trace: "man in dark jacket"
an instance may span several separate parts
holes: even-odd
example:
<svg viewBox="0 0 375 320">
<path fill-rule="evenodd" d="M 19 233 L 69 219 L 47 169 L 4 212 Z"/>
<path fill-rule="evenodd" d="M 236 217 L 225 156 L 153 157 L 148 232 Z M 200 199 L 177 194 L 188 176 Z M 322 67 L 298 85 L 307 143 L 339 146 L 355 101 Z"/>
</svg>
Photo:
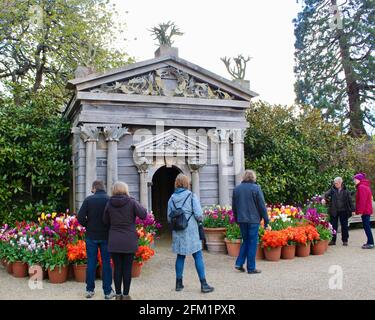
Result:
<svg viewBox="0 0 375 320">
<path fill-rule="evenodd" d="M 103 222 L 103 216 L 105 208 L 109 198 L 105 190 L 104 183 L 100 180 L 93 181 L 92 190 L 93 195 L 87 197 L 84 201 L 78 213 L 78 222 L 86 228 L 86 241 L 87 263 L 86 286 L 86 298 L 92 298 L 94 294 L 97 264 L 98 250 L 99 248 L 102 262 L 102 268 L 103 272 L 102 276 L 103 282 L 103 288 L 105 299 L 111 299 L 115 297 L 115 294 L 112 289 L 112 271 L 110 263 L 110 255 L 108 251 L 108 227 Z"/>
<path fill-rule="evenodd" d="M 235 264 L 235 268 L 243 273 L 245 270 L 243 266 L 247 258 L 247 272 L 250 274 L 256 274 L 262 272 L 256 268 L 256 264 L 255 263 L 258 239 L 258 232 L 261 219 L 264 219 L 266 228 L 268 224 L 268 216 L 263 193 L 259 185 L 256 184 L 256 173 L 252 170 L 246 170 L 241 184 L 235 187 L 232 198 L 232 205 L 235 221 L 239 224 L 243 241 L 240 250 L 240 252 Z"/>
<path fill-rule="evenodd" d="M 329 202 L 328 212 L 330 216 L 330 221 L 334 230 L 337 232 L 338 226 L 338 222 L 340 219 L 342 237 L 342 241 L 344 246 L 348 246 L 349 233 L 348 220 L 351 216 L 355 209 L 350 192 L 346 188 L 341 177 L 337 177 L 334 179 L 334 183 L 330 190 L 324 193 L 323 197 L 324 199 L 323 204 L 327 201 Z M 336 233 L 330 243 L 330 245 L 336 245 Z"/>
</svg>

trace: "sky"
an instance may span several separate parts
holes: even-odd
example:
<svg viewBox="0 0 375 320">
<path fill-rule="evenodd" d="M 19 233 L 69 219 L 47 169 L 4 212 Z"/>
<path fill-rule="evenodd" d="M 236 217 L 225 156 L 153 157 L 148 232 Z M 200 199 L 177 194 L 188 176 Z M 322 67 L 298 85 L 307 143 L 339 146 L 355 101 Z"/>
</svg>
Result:
<svg viewBox="0 0 375 320">
<path fill-rule="evenodd" d="M 183 36 L 175 37 L 175 42 L 173 46 L 178 47 L 180 57 L 229 79 L 231 79 L 220 57 L 227 56 L 231 57 L 241 53 L 252 58 L 248 63 L 245 79 L 250 80 L 251 90 L 259 93 L 259 98 L 270 103 L 290 104 L 294 102 L 295 96 L 293 87 L 295 78 L 293 73 L 294 61 L 294 36 L 292 19 L 296 17 L 300 7 L 296 0 L 191 0 L 187 1 L 175 0 L 160 0 L 156 1 L 146 0 L 112 0 L 120 14 L 119 19 L 127 24 L 125 35 L 127 40 L 126 45 L 126 52 L 135 57 L 137 61 L 153 58 L 157 46 L 148 30 L 153 26 L 163 22 L 172 21 L 184 32 Z"/>
</svg>

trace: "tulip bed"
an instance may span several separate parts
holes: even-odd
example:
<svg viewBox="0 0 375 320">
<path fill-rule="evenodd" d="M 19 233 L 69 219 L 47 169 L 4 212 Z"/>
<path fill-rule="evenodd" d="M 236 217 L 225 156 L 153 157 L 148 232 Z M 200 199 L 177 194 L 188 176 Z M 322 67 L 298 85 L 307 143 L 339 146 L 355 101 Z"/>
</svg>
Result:
<svg viewBox="0 0 375 320">
<path fill-rule="evenodd" d="M 65 282 L 68 277 L 68 269 L 69 265 L 74 267 L 74 276 L 77 281 L 84 281 L 87 260 L 85 238 L 85 228 L 79 224 L 76 215 L 72 214 L 68 211 L 64 213 L 42 213 L 39 217 L 37 222 L 28 222 L 24 221 L 16 223 L 12 226 L 6 224 L 1 227 L 0 232 L 0 258 L 1 264 L 7 268 L 8 273 L 12 274 L 17 277 L 26 277 L 29 270 L 42 270 L 45 278 L 47 272 L 51 282 L 55 273 L 62 277 L 62 281 L 57 281 L 56 283 Z M 161 226 L 150 212 L 145 220 L 136 219 L 136 226 L 139 242 L 139 247 L 134 258 L 134 264 L 140 267 L 154 255 L 154 251 L 152 247 L 156 235 Z M 101 258 L 99 253 L 98 258 L 98 268 L 101 268 Z M 79 277 L 78 270 L 84 270 Z"/>
</svg>

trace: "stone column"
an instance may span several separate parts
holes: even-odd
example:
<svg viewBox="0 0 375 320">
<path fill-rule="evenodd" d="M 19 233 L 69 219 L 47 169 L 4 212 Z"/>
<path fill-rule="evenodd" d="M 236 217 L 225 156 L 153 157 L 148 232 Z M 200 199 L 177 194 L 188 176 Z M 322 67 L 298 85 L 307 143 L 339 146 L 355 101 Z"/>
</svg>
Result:
<svg viewBox="0 0 375 320">
<path fill-rule="evenodd" d="M 148 196 L 148 186 L 147 179 L 149 166 L 151 165 L 152 161 L 149 159 L 145 157 L 140 157 L 142 158 L 137 159 L 136 164 L 138 171 L 140 175 L 140 186 L 139 190 L 140 194 L 140 202 L 145 208 L 149 209 L 148 206 L 149 201 Z"/>
<path fill-rule="evenodd" d="M 244 150 L 244 129 L 234 129 L 232 133 L 233 153 L 233 160 L 235 179 L 235 184 L 237 185 L 241 183 L 242 179 L 242 175 L 245 169 Z"/>
<path fill-rule="evenodd" d="M 190 160 L 188 160 L 188 165 L 191 172 L 192 186 L 192 192 L 196 194 L 199 199 L 200 197 L 200 184 L 199 169 L 204 166 L 204 163 L 203 163 L 199 161 L 199 158 L 194 158 Z"/>
<path fill-rule="evenodd" d="M 111 189 L 113 185 L 118 179 L 118 142 L 120 141 L 121 137 L 129 133 L 127 128 L 123 128 L 120 126 L 106 126 L 104 129 L 104 133 L 107 143 L 107 190 L 108 194 L 111 194 Z"/>
<path fill-rule="evenodd" d="M 99 139 L 99 129 L 95 126 L 85 125 L 81 127 L 81 131 L 80 135 L 86 145 L 86 165 L 85 184 L 86 196 L 91 195 L 91 189 L 93 181 L 97 179 L 96 168 L 96 144 Z"/>
<path fill-rule="evenodd" d="M 229 194 L 228 179 L 229 169 L 228 165 L 229 157 L 229 144 L 230 130 L 226 129 L 217 129 L 215 134 L 218 141 L 219 150 L 218 159 L 218 172 L 219 194 L 219 205 L 224 206 L 229 205 Z"/>
</svg>

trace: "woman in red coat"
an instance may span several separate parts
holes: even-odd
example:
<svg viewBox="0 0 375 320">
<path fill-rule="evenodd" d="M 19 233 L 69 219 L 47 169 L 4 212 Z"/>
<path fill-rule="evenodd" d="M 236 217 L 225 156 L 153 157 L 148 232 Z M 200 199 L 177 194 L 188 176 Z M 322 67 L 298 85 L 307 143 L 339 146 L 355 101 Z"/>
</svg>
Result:
<svg viewBox="0 0 375 320">
<path fill-rule="evenodd" d="M 363 227 L 367 237 L 367 243 L 362 246 L 363 249 L 370 249 L 374 248 L 374 241 L 371 229 L 371 223 L 370 218 L 372 214 L 373 210 L 372 205 L 372 195 L 370 187 L 370 181 L 366 179 L 366 174 L 362 173 L 357 173 L 353 178 L 357 189 L 356 194 L 356 214 L 362 215 Z"/>
</svg>

